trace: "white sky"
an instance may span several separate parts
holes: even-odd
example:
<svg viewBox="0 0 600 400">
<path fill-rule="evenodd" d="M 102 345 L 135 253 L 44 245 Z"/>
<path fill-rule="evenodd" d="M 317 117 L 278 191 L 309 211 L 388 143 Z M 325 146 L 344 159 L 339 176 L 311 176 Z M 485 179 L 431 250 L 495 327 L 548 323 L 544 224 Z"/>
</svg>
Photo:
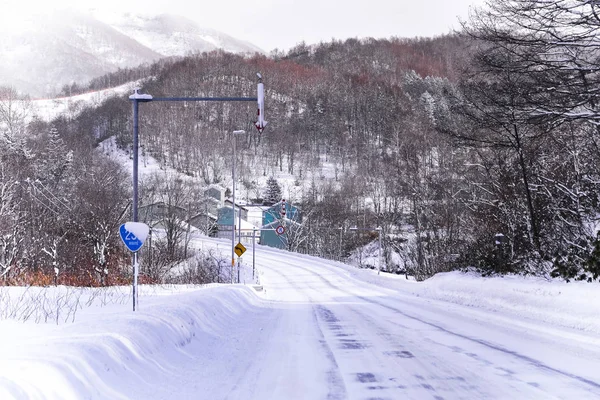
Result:
<svg viewBox="0 0 600 400">
<path fill-rule="evenodd" d="M 288 0 L 264 0 L 257 2 L 246 0 L 219 0 L 205 1 L 175 0 L 98 0 L 93 3 L 83 0 L 56 0 L 51 2 L 34 0 L 0 0 L 0 24 L 18 25 L 21 19 L 14 16 L 15 11 L 22 15 L 34 11 L 42 11 L 52 8 L 97 9 L 103 11 L 127 11 L 147 13 L 166 12 L 185 16 L 196 21 L 203 27 L 215 29 L 240 39 L 248 41 L 268 51 L 277 48 L 286 50 L 303 40 L 308 44 L 351 37 L 407 37 L 440 35 L 458 27 L 458 17 L 467 18 L 470 5 L 482 5 L 484 0 Z"/>
</svg>

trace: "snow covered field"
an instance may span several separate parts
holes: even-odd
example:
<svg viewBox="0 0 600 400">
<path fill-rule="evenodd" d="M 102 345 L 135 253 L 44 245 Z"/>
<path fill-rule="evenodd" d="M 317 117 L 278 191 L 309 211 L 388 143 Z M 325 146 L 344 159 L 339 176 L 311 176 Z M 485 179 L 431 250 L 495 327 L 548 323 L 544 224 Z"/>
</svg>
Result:
<svg viewBox="0 0 600 400">
<path fill-rule="evenodd" d="M 591 399 L 600 397 L 600 362 L 599 289 L 596 284 L 564 283 L 522 278 L 484 278 L 458 273 L 443 274 L 421 283 L 328 261 L 257 246 L 256 259 L 262 291 L 251 285 L 212 285 L 208 287 L 142 287 L 139 312 L 132 313 L 128 288 L 115 288 L 113 295 L 91 296 L 86 292 L 79 296 L 80 305 L 74 319 L 23 322 L 7 319 L 0 321 L 0 399 L 302 399 Z M 228 242 L 215 239 L 197 239 L 196 247 L 218 247 L 227 256 Z M 244 257 L 243 281 L 251 282 L 252 247 Z M 17 298 L 24 288 L 0 288 L 0 300 Z M 48 288 L 55 297 L 65 288 Z"/>
</svg>

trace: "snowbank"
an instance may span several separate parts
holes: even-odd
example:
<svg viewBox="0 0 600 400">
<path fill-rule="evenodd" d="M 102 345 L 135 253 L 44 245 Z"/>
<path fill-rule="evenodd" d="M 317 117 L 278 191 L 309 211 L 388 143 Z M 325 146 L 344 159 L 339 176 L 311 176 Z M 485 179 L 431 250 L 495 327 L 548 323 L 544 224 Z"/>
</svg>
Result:
<svg viewBox="0 0 600 400">
<path fill-rule="evenodd" d="M 427 281 L 419 288 L 421 295 L 496 312 L 506 312 L 526 318 L 542 321 L 552 324 L 575 329 L 600 333 L 600 285 L 591 283 L 577 282 L 568 283 L 557 280 L 546 280 L 542 278 L 514 276 L 496 277 L 486 278 L 472 274 L 454 272 L 450 273 L 439 274 Z"/>
<path fill-rule="evenodd" d="M 600 333 L 600 283 L 574 282 L 567 283 L 558 279 L 549 280 L 537 277 L 512 276 L 496 277 L 483 277 L 475 273 L 451 272 L 438 274 L 423 282 L 408 280 L 402 275 L 382 273 L 378 276 L 376 270 L 360 269 L 338 263 L 336 267 L 345 269 L 347 273 L 357 279 L 390 289 L 409 293 L 422 297 L 439 300 L 499 313 L 509 314 L 515 317 L 588 332 Z"/>
<path fill-rule="evenodd" d="M 20 323 L 13 321 L 0 321 L 0 399 L 18 398 L 41 399 L 51 398 L 70 399 L 97 398 L 118 399 L 128 392 L 127 386 L 143 387 L 154 379 L 164 379 L 164 374 L 177 370 L 176 365 L 194 351 L 194 346 L 201 346 L 216 342 L 221 343 L 230 335 L 224 328 L 230 326 L 241 315 L 258 303 L 259 299 L 250 288 L 243 286 L 197 288 L 183 287 L 181 294 L 172 294 L 178 289 L 173 287 L 164 290 L 154 289 L 154 295 L 140 297 L 140 310 L 133 315 L 130 311 L 131 304 L 114 304 L 106 306 L 96 312 L 90 309 L 78 316 L 74 323 L 57 325 L 48 324 Z M 165 398 L 164 394 L 150 393 L 137 393 L 136 398 Z M 124 372 L 134 381 L 121 379 Z"/>
</svg>

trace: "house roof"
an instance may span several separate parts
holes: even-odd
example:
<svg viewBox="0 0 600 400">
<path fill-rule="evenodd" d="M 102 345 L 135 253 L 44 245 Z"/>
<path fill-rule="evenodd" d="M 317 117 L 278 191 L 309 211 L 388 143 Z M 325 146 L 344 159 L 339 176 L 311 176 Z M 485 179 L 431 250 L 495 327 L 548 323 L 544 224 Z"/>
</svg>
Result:
<svg viewBox="0 0 600 400">
<path fill-rule="evenodd" d="M 138 208 L 139 210 L 155 206 L 160 206 L 169 207 L 175 209 L 184 210 L 185 212 L 185 208 L 175 205 L 169 205 L 167 204 L 163 201 L 159 201 L 153 203 L 141 205 Z"/>
<path fill-rule="evenodd" d="M 225 188 L 218 184 L 214 184 L 214 183 L 207 186 L 206 189 L 215 189 L 225 191 Z"/>
<path fill-rule="evenodd" d="M 237 206 L 244 207 L 250 207 L 255 208 L 253 207 L 265 208 L 269 208 L 272 206 L 265 206 L 264 204 L 260 203 L 251 203 L 245 200 L 237 199 L 236 198 L 236 202 Z M 225 200 L 225 202 L 230 203 L 232 203 L 232 199 L 233 198 L 229 197 Z"/>
<path fill-rule="evenodd" d="M 249 222 L 245 220 L 242 219 L 241 222 L 241 229 L 244 230 L 251 230 L 256 229 L 257 231 L 261 228 L 255 226 Z M 236 229 L 236 231 L 239 225 L 239 221 L 237 218 L 235 222 Z M 219 225 L 222 226 L 232 226 L 228 224 L 229 225 Z"/>
<path fill-rule="evenodd" d="M 246 201 L 238 201 L 240 200 L 236 201 L 236 207 L 242 209 L 247 210 L 248 205 L 244 202 Z M 229 198 L 225 200 L 226 205 L 227 204 L 233 204 L 233 203 L 232 199 Z"/>
<path fill-rule="evenodd" d="M 209 212 L 209 213 L 204 212 L 200 212 L 190 217 L 190 219 L 194 219 L 200 217 L 204 217 L 208 216 L 210 219 L 217 220 L 217 216 Z"/>
<path fill-rule="evenodd" d="M 246 204 L 245 207 L 250 208 L 254 208 L 254 209 L 258 208 L 259 209 L 266 210 L 270 208 L 270 206 L 268 206 L 261 204 Z"/>
<path fill-rule="evenodd" d="M 262 214 L 268 210 L 268 207 L 264 206 L 249 206 L 247 209 L 248 213 L 253 215 L 257 215 L 260 213 L 261 217 L 262 215 Z"/>
</svg>

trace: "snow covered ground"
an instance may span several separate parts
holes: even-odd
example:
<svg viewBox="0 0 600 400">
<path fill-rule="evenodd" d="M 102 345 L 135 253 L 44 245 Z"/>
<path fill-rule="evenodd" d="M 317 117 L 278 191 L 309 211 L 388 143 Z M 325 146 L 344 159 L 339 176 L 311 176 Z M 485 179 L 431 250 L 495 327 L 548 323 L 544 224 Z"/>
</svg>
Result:
<svg viewBox="0 0 600 400">
<path fill-rule="evenodd" d="M 428 299 L 435 299 L 480 309 L 490 312 L 508 315 L 512 318 L 516 318 L 546 323 L 557 326 L 584 331 L 600 335 L 600 288 L 597 283 L 575 282 L 567 283 L 558 279 L 549 280 L 539 277 L 508 276 L 482 277 L 478 274 L 458 272 L 441 273 L 423 282 L 415 282 L 414 279 L 407 280 L 404 275 L 382 273 L 378 275 L 376 270 L 368 269 L 358 269 L 348 265 L 338 263 L 336 266 L 347 271 L 348 275 L 365 282 L 395 290 L 405 292 Z"/>
<path fill-rule="evenodd" d="M 592 399 L 600 397 L 600 328 L 594 317 L 600 316 L 597 285 L 518 278 L 484 278 L 458 273 L 443 274 L 423 283 L 370 270 L 360 270 L 338 263 L 257 246 L 256 261 L 262 290 L 257 290 L 251 279 L 252 247 L 248 246 L 248 252 L 243 258 L 243 279 L 248 285 L 211 285 L 207 287 L 142 287 L 139 312 L 132 313 L 128 288 L 116 288 L 111 302 L 82 293 L 75 320 L 45 322 L 0 320 L 0 399 L 69 399 L 437 399 Z M 215 247 L 228 256 L 230 248 L 227 240 L 195 238 L 196 247 Z M 0 299 L 16 298 L 23 288 L 0 288 Z"/>
<path fill-rule="evenodd" d="M 66 115 L 72 118 L 76 117 L 85 107 L 98 107 L 107 99 L 121 95 L 133 93 L 133 89 L 143 85 L 144 79 L 138 81 L 130 82 L 113 88 L 72 96 L 49 99 L 39 99 L 31 100 L 31 117 L 36 116 L 45 121 L 50 121 L 61 115 Z"/>
</svg>

